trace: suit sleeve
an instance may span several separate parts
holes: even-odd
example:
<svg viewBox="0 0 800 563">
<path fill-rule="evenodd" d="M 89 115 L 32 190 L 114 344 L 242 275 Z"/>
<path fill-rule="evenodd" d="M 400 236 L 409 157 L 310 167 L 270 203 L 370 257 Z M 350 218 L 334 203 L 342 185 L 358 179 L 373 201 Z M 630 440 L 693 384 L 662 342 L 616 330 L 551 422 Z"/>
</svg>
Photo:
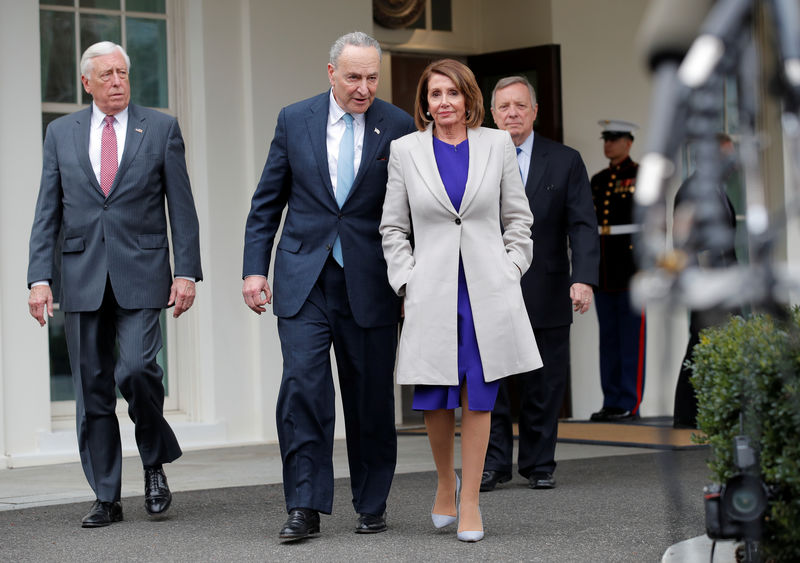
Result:
<svg viewBox="0 0 800 563">
<path fill-rule="evenodd" d="M 388 166 L 388 178 L 381 222 L 379 229 L 382 239 L 382 244 L 385 260 L 387 264 L 389 283 L 396 293 L 401 296 L 405 294 L 405 287 L 415 263 L 411 244 L 412 228 L 409 201 L 401 160 L 397 146 L 397 141 L 392 141 Z"/>
<path fill-rule="evenodd" d="M 568 235 L 571 252 L 572 268 L 572 283 L 583 283 L 594 286 L 598 286 L 600 251 L 597 222 L 588 175 L 584 164 L 578 152 L 572 152 L 570 166 L 566 214 L 568 225 Z"/>
<path fill-rule="evenodd" d="M 164 181 L 170 221 L 175 268 L 174 276 L 193 277 L 197 281 L 201 281 L 203 277 L 201 266 L 198 220 L 185 161 L 185 146 L 177 120 L 172 120 L 167 137 L 164 162 L 165 177 Z"/>
<path fill-rule="evenodd" d="M 530 205 L 520 176 L 518 163 L 514 146 L 510 136 L 506 132 L 502 147 L 503 169 L 500 190 L 500 203 L 501 221 L 504 229 L 503 239 L 508 256 L 518 267 L 523 275 L 532 263 L 533 243 L 531 236 L 531 230 L 534 220 L 530 209 Z"/>
<path fill-rule="evenodd" d="M 34 282 L 46 280 L 52 284 L 53 278 L 53 265 L 55 248 L 62 221 L 62 190 L 55 137 L 52 127 L 48 125 L 43 150 L 43 165 L 39 191 L 29 245 L 29 262 L 27 280 L 28 288 Z"/>
<path fill-rule="evenodd" d="M 288 201 L 291 183 L 291 170 L 288 155 L 287 134 L 285 108 L 279 114 L 275 131 L 262 175 L 251 201 L 251 207 L 246 223 L 243 262 L 243 278 L 252 275 L 262 275 L 266 277 L 269 270 L 272 248 L 283 210 Z"/>
</svg>

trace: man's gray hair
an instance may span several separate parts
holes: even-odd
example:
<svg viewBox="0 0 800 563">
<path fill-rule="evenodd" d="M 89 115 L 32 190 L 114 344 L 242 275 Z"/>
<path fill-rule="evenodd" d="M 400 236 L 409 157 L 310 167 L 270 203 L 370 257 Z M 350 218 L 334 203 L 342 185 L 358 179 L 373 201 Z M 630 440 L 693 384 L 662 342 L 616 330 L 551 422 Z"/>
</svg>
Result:
<svg viewBox="0 0 800 563">
<path fill-rule="evenodd" d="M 511 76 L 500 79 L 495 86 L 492 92 L 491 99 L 491 108 L 495 109 L 495 95 L 497 91 L 505 88 L 514 84 L 523 84 L 528 88 L 531 100 L 531 107 L 533 108 L 537 103 L 535 90 L 531 83 L 523 76 Z"/>
<path fill-rule="evenodd" d="M 85 50 L 81 58 L 80 65 L 81 75 L 89 79 L 93 66 L 92 60 L 97 57 L 111 54 L 117 51 L 122 55 L 126 63 L 128 71 L 130 71 L 130 61 L 129 57 L 123 48 L 119 45 L 109 41 L 102 41 L 92 45 Z"/>
<path fill-rule="evenodd" d="M 363 32 L 355 31 L 344 35 L 338 38 L 333 44 L 330 50 L 330 63 L 335 69 L 337 66 L 337 62 L 345 47 L 349 45 L 359 47 L 372 47 L 377 50 L 380 60 L 382 53 L 380 46 L 377 40 Z"/>
</svg>

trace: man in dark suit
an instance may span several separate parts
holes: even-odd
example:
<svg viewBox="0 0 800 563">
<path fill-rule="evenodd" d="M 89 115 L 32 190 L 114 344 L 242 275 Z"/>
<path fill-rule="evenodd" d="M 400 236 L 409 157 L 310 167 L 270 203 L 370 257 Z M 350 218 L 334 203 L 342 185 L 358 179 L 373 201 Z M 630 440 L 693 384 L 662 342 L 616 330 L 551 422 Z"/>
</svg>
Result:
<svg viewBox="0 0 800 563">
<path fill-rule="evenodd" d="M 163 417 L 163 373 L 155 358 L 163 343 L 159 322 L 161 309 L 174 305 L 174 318 L 191 308 L 195 295 L 195 282 L 201 279 L 198 222 L 185 163 L 183 138 L 175 118 L 130 104 L 129 59 L 122 47 L 106 41 L 89 46 L 81 59 L 81 81 L 93 100 L 91 107 L 53 121 L 47 128 L 43 152 L 43 170 L 31 237 L 28 274 L 30 314 L 44 327 L 46 314 L 52 318 L 54 265 L 57 239 L 62 231 L 60 309 L 65 312 L 65 329 L 76 398 L 76 422 L 82 466 L 97 499 L 82 523 L 82 527 L 100 527 L 121 520 L 121 445 L 117 418 L 115 384 L 126 399 L 145 473 L 145 508 L 150 515 L 164 515 L 172 499 L 162 465 L 178 458 L 182 453 L 173 431 Z M 176 277 L 173 281 L 170 263 L 165 200 L 168 205 Z"/>
<path fill-rule="evenodd" d="M 554 488 L 555 453 L 559 412 L 565 395 L 570 375 L 569 337 L 573 310 L 582 314 L 589 309 L 592 299 L 592 286 L 597 284 L 599 253 L 598 233 L 586 167 L 577 151 L 533 133 L 533 126 L 538 110 L 534 88 L 524 77 L 501 78 L 493 90 L 491 111 L 498 128 L 509 132 L 517 148 L 518 160 L 534 220 L 532 231 L 534 246 L 532 266 L 521 280 L 525 303 L 544 365 L 541 369 L 515 376 L 520 401 L 518 470 L 534 489 Z M 508 380 L 503 380 L 492 416 L 490 439 L 480 491 L 491 491 L 500 483 L 511 480 L 513 446 L 511 404 Z"/>
<path fill-rule="evenodd" d="M 246 226 L 242 290 L 245 303 L 260 315 L 273 296 L 267 277 L 274 239 L 284 208 L 288 207 L 274 262 L 274 305 L 283 356 L 283 373 L 276 414 L 283 466 L 285 500 L 289 516 L 278 537 L 291 541 L 319 534 L 319 513 L 332 513 L 333 480 L 332 452 L 335 415 L 334 389 L 330 361 L 331 343 L 335 352 L 344 413 L 353 502 L 358 518 L 356 533 L 377 533 L 386 530 L 385 508 L 396 462 L 393 377 L 400 303 L 389 284 L 378 230 L 387 181 L 387 163 L 390 141 L 415 130 L 412 118 L 400 109 L 375 98 L 380 64 L 380 44 L 367 35 L 356 31 L 339 38 L 332 47 L 328 67 L 330 91 L 281 109 L 263 173 L 255 192 Z"/>
</svg>

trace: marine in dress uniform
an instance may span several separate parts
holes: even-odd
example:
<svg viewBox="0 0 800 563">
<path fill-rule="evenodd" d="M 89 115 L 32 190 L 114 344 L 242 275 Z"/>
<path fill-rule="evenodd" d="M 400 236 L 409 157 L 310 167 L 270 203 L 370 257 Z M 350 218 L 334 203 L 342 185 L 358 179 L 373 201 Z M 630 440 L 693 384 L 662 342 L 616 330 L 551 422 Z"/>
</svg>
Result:
<svg viewBox="0 0 800 563">
<path fill-rule="evenodd" d="M 643 310 L 636 309 L 631 305 L 629 287 L 630 281 L 636 270 L 632 236 L 641 228 L 633 222 L 634 196 L 638 166 L 629 156 L 633 135 L 638 126 L 629 122 L 617 120 L 600 120 L 605 155 L 610 161 L 609 167 L 595 174 L 590 181 L 598 225 L 601 251 L 599 283 L 595 292 L 596 308 L 599 320 L 601 384 L 604 396 L 602 409 L 590 415 L 592 421 L 618 421 L 638 418 L 645 377 L 645 318 Z"/>
</svg>

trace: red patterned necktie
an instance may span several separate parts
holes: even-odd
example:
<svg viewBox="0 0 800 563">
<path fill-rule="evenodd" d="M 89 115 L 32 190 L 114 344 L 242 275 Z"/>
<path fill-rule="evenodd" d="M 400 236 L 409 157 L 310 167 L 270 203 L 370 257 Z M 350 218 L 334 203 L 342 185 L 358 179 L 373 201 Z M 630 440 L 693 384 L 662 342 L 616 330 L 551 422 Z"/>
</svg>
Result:
<svg viewBox="0 0 800 563">
<path fill-rule="evenodd" d="M 107 115 L 104 119 L 105 124 L 102 131 L 101 142 L 101 167 L 100 180 L 101 188 L 105 196 L 108 196 L 110 190 L 118 167 L 117 150 L 117 140 L 115 131 L 113 126 L 114 120 L 113 116 Z"/>
</svg>

